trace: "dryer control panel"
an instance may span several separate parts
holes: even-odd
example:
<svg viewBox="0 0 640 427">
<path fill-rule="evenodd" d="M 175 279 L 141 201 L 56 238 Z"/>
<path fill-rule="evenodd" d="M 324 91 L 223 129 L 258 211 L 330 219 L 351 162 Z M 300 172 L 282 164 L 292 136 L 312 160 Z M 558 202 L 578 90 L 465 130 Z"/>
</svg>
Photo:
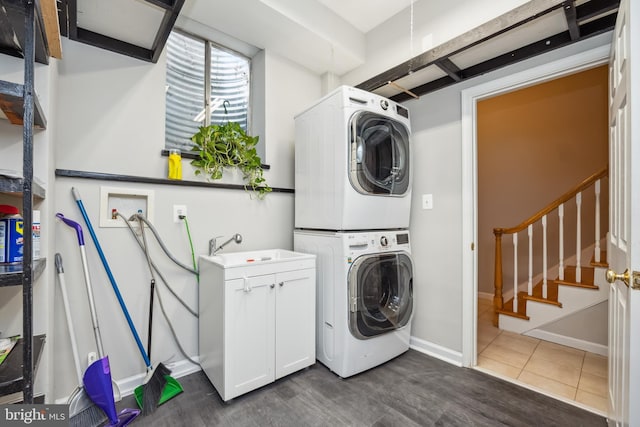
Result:
<svg viewBox="0 0 640 427">
<path fill-rule="evenodd" d="M 409 235 L 408 231 L 379 231 L 375 232 L 365 232 L 349 234 L 346 237 L 346 242 L 348 246 L 348 252 L 350 257 L 356 257 L 360 254 L 365 253 L 369 253 L 378 251 L 383 252 L 403 249 L 409 252 Z"/>
</svg>

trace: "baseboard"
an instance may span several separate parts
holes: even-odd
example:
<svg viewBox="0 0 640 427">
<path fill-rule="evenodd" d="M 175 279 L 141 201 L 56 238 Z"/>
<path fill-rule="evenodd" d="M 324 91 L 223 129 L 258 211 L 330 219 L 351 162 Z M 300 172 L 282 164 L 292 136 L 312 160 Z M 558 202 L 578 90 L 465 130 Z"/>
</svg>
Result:
<svg viewBox="0 0 640 427">
<path fill-rule="evenodd" d="M 412 336 L 410 339 L 410 348 L 420 352 L 444 361 L 459 367 L 463 367 L 462 358 L 462 352 L 456 352 L 442 346 L 417 338 Z"/>
<path fill-rule="evenodd" d="M 562 345 L 563 345 L 608 357 L 608 346 L 579 339 L 565 336 L 550 332 L 538 329 L 534 329 L 523 334 L 529 336 Z"/>
<path fill-rule="evenodd" d="M 171 375 L 175 379 L 200 371 L 201 367 L 186 360 L 182 360 L 174 363 L 164 363 L 172 372 Z M 127 396 L 133 394 L 135 388 L 141 385 L 145 378 L 146 374 L 140 374 L 117 381 L 122 396 Z M 199 362 L 199 357 L 192 357 L 194 361 Z"/>
<path fill-rule="evenodd" d="M 478 292 L 477 296 L 478 296 L 479 299 L 488 300 L 493 300 L 494 294 L 486 292 Z"/>
<path fill-rule="evenodd" d="M 186 360 L 173 363 L 164 363 L 171 371 L 171 376 L 176 379 L 200 371 L 201 367 Z M 140 386 L 143 382 L 146 376 L 146 374 L 139 374 L 115 381 L 122 397 L 128 396 L 133 394 L 136 387 Z M 67 403 L 69 396 L 66 396 L 55 400 L 55 404 L 63 404 Z M 199 357 L 193 356 L 192 359 L 197 362 L 199 362 Z"/>
</svg>

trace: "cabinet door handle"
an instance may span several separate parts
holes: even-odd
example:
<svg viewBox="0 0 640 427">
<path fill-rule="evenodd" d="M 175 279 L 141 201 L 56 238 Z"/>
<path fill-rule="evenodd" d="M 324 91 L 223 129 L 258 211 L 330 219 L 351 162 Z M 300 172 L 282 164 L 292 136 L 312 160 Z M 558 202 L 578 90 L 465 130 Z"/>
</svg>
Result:
<svg viewBox="0 0 640 427">
<path fill-rule="evenodd" d="M 272 283 L 270 286 L 271 290 L 272 289 L 275 287 L 275 283 Z"/>
<path fill-rule="evenodd" d="M 279 282 L 279 286 L 282 287 L 284 286 L 284 282 Z"/>
</svg>

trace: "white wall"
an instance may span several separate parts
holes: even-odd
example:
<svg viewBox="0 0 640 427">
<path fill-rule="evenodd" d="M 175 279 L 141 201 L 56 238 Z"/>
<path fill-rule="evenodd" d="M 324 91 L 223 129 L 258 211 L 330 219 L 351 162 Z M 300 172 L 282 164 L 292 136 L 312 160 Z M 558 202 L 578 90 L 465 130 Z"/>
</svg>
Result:
<svg viewBox="0 0 640 427">
<path fill-rule="evenodd" d="M 64 39 L 64 59 L 61 63 L 56 108 L 58 119 L 56 135 L 55 168 L 162 178 L 166 176 L 167 159 L 159 154 L 164 145 L 164 56 L 154 65 Z M 189 224 L 196 253 L 205 253 L 210 237 L 240 232 L 244 238 L 241 249 L 292 248 L 293 195 L 289 193 L 271 193 L 263 201 L 253 200 L 243 191 L 163 185 L 119 183 L 58 177 L 55 185 L 56 193 L 55 210 L 85 225 L 70 192 L 73 186 L 78 189 L 120 290 L 143 342 L 146 347 L 149 282 L 150 277 L 143 255 L 126 228 L 100 228 L 98 218 L 100 185 L 151 190 L 155 195 L 155 225 L 166 244 L 182 262 L 189 264 L 191 260 L 185 226 L 172 221 L 172 204 L 187 205 Z M 293 115 L 319 97 L 321 84 L 319 77 L 267 51 L 261 59 L 265 65 L 265 92 L 266 129 L 261 138 L 266 144 L 266 161 L 272 167 L 264 175 L 271 186 L 293 189 Z M 143 373 L 144 366 L 92 242 L 85 228 L 87 253 L 105 351 L 110 355 L 113 378 L 119 380 Z M 95 348 L 75 233 L 70 228 L 57 221 L 51 228 L 55 250 L 62 253 L 82 355 Z M 76 384 L 60 298 L 56 292 L 55 301 L 55 382 L 54 399 L 68 395 Z M 197 356 L 197 320 L 175 302 L 158 278 L 159 291 L 182 344 L 189 355 Z M 154 242 L 151 255 L 180 296 L 192 307 L 198 309 L 197 284 L 194 277 L 175 266 L 162 255 Z M 157 304 L 154 311 L 154 327 L 152 361 L 175 362 L 183 359 L 170 335 Z M 183 176 L 185 180 L 193 179 L 193 172 L 187 161 L 183 159 Z"/>
</svg>

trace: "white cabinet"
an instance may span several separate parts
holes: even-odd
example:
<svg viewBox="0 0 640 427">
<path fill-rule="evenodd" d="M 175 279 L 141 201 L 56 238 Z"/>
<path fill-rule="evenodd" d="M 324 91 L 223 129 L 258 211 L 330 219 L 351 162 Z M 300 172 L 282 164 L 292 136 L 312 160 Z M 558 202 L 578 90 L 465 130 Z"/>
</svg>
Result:
<svg viewBox="0 0 640 427">
<path fill-rule="evenodd" d="M 200 258 L 200 311 L 199 324 L 200 362 L 204 371 L 220 395 L 225 401 L 260 387 L 315 363 L 315 256 L 306 254 L 280 259 L 273 257 L 258 257 L 253 253 L 246 258 L 247 262 L 227 264 L 218 256 Z M 263 258 L 268 261 L 256 261 Z"/>
</svg>

